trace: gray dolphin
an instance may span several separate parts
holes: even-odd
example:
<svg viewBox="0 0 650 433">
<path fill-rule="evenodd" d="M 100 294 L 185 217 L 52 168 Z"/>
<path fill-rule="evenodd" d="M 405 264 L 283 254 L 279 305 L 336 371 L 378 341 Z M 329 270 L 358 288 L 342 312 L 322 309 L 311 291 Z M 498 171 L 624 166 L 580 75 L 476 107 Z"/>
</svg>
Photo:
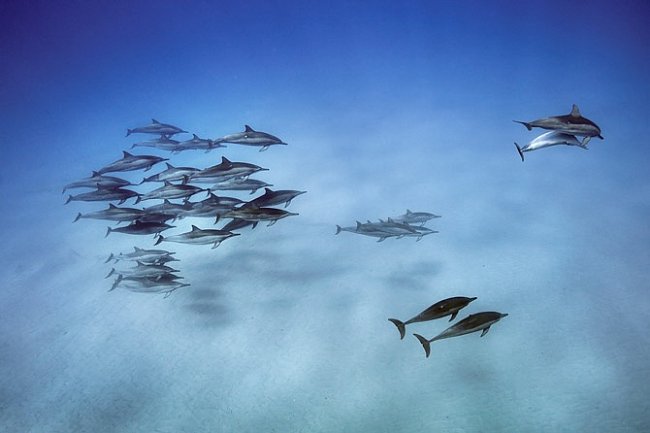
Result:
<svg viewBox="0 0 650 433">
<path fill-rule="evenodd" d="M 108 226 L 105 238 L 112 232 L 117 232 L 127 234 L 141 235 L 156 234 L 160 233 L 162 231 L 175 227 L 158 221 L 144 222 L 137 220 L 126 226 L 120 227 L 113 229 Z"/>
<path fill-rule="evenodd" d="M 152 140 L 142 142 L 134 143 L 131 148 L 140 147 L 147 147 L 154 148 L 162 150 L 171 151 L 176 151 L 179 149 L 180 143 L 179 141 L 170 138 L 166 135 L 161 135 L 158 139 Z"/>
<path fill-rule="evenodd" d="M 124 276 L 131 276 L 145 278 L 160 278 L 166 274 L 179 272 L 179 270 L 172 268 L 172 267 L 160 264 L 146 264 L 140 261 L 137 261 L 137 266 L 133 267 L 129 269 L 117 270 L 114 268 L 107 274 L 105 278 L 109 278 L 112 274 L 118 274 Z M 176 278 L 182 278 L 181 276 Z"/>
<path fill-rule="evenodd" d="M 233 232 L 232 231 L 247 227 L 248 226 L 253 226 L 253 229 L 257 224 L 257 222 L 245 220 L 237 218 L 234 218 L 222 228 L 223 229 L 221 230 Z"/>
<path fill-rule="evenodd" d="M 180 133 L 186 133 L 187 131 L 182 130 L 182 129 L 172 125 L 159 122 L 155 119 L 152 119 L 152 123 L 148 125 L 131 129 L 127 129 L 126 137 L 134 133 L 141 133 L 163 135 L 167 136 L 171 136 Z"/>
<path fill-rule="evenodd" d="M 588 150 L 586 144 L 590 137 L 586 137 L 581 143 L 574 135 L 556 131 L 549 131 L 537 137 L 527 144 L 521 147 L 516 142 L 514 143 L 523 163 L 524 157 L 523 153 L 547 147 L 559 145 L 563 145 L 576 146 L 586 150 Z"/>
<path fill-rule="evenodd" d="M 343 231 L 364 235 L 366 236 L 378 238 L 377 242 L 382 242 L 386 239 L 390 237 L 397 237 L 397 235 L 389 233 L 378 228 L 368 224 L 364 224 L 358 221 L 356 223 L 356 227 L 341 227 L 340 225 L 336 225 L 337 229 L 335 234 L 337 235 Z"/>
<path fill-rule="evenodd" d="M 154 165 L 160 162 L 169 160 L 168 159 L 150 155 L 135 155 L 128 153 L 130 152 L 123 151 L 123 158 L 119 159 L 97 171 L 100 174 L 111 172 L 121 172 L 138 170 L 144 168 L 146 172 Z"/>
<path fill-rule="evenodd" d="M 151 206 L 144 209 L 145 214 L 163 215 L 167 215 L 173 218 L 179 218 L 185 211 L 190 210 L 192 207 L 190 203 L 177 204 L 171 202 L 167 199 L 165 199 L 162 204 Z"/>
<path fill-rule="evenodd" d="M 574 135 L 586 137 L 596 137 L 603 139 L 600 128 L 592 121 L 582 116 L 577 105 L 573 104 L 571 112 L 566 115 L 558 115 L 526 122 L 514 120 L 514 122 L 523 124 L 529 131 L 534 127 L 539 127 L 545 129 L 558 131 Z M 586 141 L 582 143 L 587 144 Z"/>
<path fill-rule="evenodd" d="M 193 134 L 193 138 L 179 143 L 178 147 L 172 151 L 176 153 L 181 151 L 188 150 L 204 150 L 206 153 L 213 149 L 227 147 L 214 140 L 208 139 L 204 139 L 199 137 L 195 134 Z"/>
<path fill-rule="evenodd" d="M 68 189 L 87 187 L 90 188 L 114 188 L 128 186 L 133 184 L 123 179 L 109 176 L 104 176 L 95 171 L 93 171 L 91 176 L 87 178 L 67 184 L 63 189 L 62 194 Z"/>
<path fill-rule="evenodd" d="M 65 203 L 66 204 L 72 201 L 113 201 L 118 200 L 120 205 L 130 198 L 139 196 L 140 194 L 132 190 L 120 188 L 107 188 L 101 187 L 96 190 L 69 196 Z"/>
<path fill-rule="evenodd" d="M 191 167 L 176 167 L 167 162 L 166 161 L 167 169 L 161 172 L 143 179 L 140 184 L 147 182 L 181 181 L 186 182 L 191 175 L 201 170 Z"/>
<path fill-rule="evenodd" d="M 132 221 L 143 216 L 144 212 L 143 210 L 132 208 L 120 208 L 110 203 L 108 208 L 100 211 L 92 212 L 85 214 L 79 213 L 73 222 L 75 222 L 82 218 L 97 219 L 121 222 Z"/>
<path fill-rule="evenodd" d="M 239 234 L 215 229 L 201 229 L 194 225 L 192 225 L 192 231 L 166 237 L 159 235 L 155 246 L 165 241 L 197 245 L 202 245 L 213 244 L 212 249 L 218 247 L 221 242 L 231 237 L 240 235 Z"/>
<path fill-rule="evenodd" d="M 270 221 L 268 226 L 272 225 L 280 219 L 290 216 L 297 216 L 298 214 L 274 208 L 251 206 L 246 207 L 242 206 L 242 207 L 234 209 L 223 215 L 226 218 L 232 218 L 241 219 L 254 222 L 265 221 Z"/>
<path fill-rule="evenodd" d="M 165 297 L 169 296 L 173 291 L 179 288 L 190 286 L 188 283 L 180 283 L 174 275 L 166 274 L 167 275 L 159 278 L 138 277 L 130 276 L 126 277 L 119 274 L 109 291 L 111 291 L 118 287 L 126 289 L 133 292 L 146 293 L 165 293 Z"/>
<path fill-rule="evenodd" d="M 418 224 L 422 225 L 432 219 L 439 218 L 442 216 L 427 212 L 413 212 L 409 209 L 407 209 L 405 214 L 393 218 L 392 217 L 393 221 L 400 222 L 408 224 Z"/>
<path fill-rule="evenodd" d="M 482 338 L 488 332 L 491 326 L 502 318 L 508 316 L 508 313 L 488 312 L 482 312 L 480 313 L 472 314 L 450 327 L 431 339 L 428 340 L 419 334 L 413 334 L 423 346 L 427 358 L 430 354 L 430 343 L 439 340 L 463 335 L 479 331 L 482 331 L 481 336 Z"/>
<path fill-rule="evenodd" d="M 119 253 L 117 256 L 112 253 L 104 263 L 107 263 L 112 260 L 118 261 L 121 260 L 140 261 L 144 263 L 149 263 L 154 262 L 163 257 L 168 257 L 177 253 L 165 250 L 155 249 L 144 249 L 134 246 L 134 251 L 129 253 Z M 179 259 L 174 259 L 172 260 L 176 261 Z"/>
<path fill-rule="evenodd" d="M 186 184 L 173 184 L 167 181 L 165 181 L 163 186 L 141 195 L 136 199 L 136 203 L 146 200 L 155 199 L 167 199 L 188 198 L 195 194 L 205 191 L 209 191 L 209 190 Z"/>
<path fill-rule="evenodd" d="M 477 299 L 476 297 L 469 298 L 467 297 L 452 297 L 440 301 L 432 305 L 417 315 L 405 322 L 403 322 L 397 319 L 389 318 L 388 320 L 395 324 L 399 331 L 401 340 L 405 335 L 405 326 L 412 323 L 428 321 L 451 315 L 450 320 L 448 321 L 453 321 L 456 317 L 459 311 L 473 301 Z"/>
<path fill-rule="evenodd" d="M 277 190 L 275 191 L 265 186 L 265 193 L 262 195 L 248 202 L 245 206 L 253 205 L 258 207 L 271 206 L 282 204 L 285 203 L 285 208 L 289 206 L 292 200 L 299 195 L 306 193 L 306 191 L 290 190 Z"/>
<path fill-rule="evenodd" d="M 252 146 L 260 147 L 260 152 L 268 149 L 272 145 L 288 145 L 277 137 L 267 133 L 259 131 L 255 131 L 251 126 L 245 124 L 245 129 L 243 132 L 227 135 L 219 139 L 215 140 L 215 142 L 222 143 L 228 143 Z"/>
<path fill-rule="evenodd" d="M 211 183 L 224 181 L 236 177 L 246 177 L 256 172 L 269 170 L 253 164 L 245 162 L 234 162 L 222 156 L 221 163 L 207 168 L 191 175 L 189 178 L 192 182 L 205 183 Z"/>
<path fill-rule="evenodd" d="M 273 185 L 259 180 L 247 178 L 230 178 L 230 179 L 216 183 L 209 189 L 213 190 L 232 191 L 246 191 L 250 190 L 250 194 L 254 194 L 258 189 L 267 187 Z"/>
</svg>

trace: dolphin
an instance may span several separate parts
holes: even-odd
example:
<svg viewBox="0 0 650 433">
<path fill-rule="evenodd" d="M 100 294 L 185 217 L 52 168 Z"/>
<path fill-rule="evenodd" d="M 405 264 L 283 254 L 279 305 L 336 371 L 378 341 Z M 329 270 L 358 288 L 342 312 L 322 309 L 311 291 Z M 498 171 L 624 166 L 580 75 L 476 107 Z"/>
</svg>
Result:
<svg viewBox="0 0 650 433">
<path fill-rule="evenodd" d="M 221 230 L 233 232 L 232 231 L 247 227 L 248 226 L 253 226 L 253 229 L 257 224 L 257 222 L 245 220 L 237 218 L 234 218 L 222 228 L 223 229 Z"/>
<path fill-rule="evenodd" d="M 289 206 L 292 200 L 299 195 L 306 193 L 306 191 L 290 190 L 278 190 L 274 191 L 267 187 L 265 187 L 265 193 L 262 195 L 248 202 L 245 206 L 253 205 L 258 207 L 271 206 L 282 204 L 285 203 L 285 208 Z"/>
<path fill-rule="evenodd" d="M 219 217 L 234 209 L 232 205 L 215 202 L 209 199 L 198 202 L 187 202 L 190 208 L 182 212 L 179 216 L 179 218 L 190 217 Z"/>
<path fill-rule="evenodd" d="M 160 278 L 167 274 L 179 272 L 178 270 L 168 266 L 160 264 L 146 264 L 140 261 L 137 261 L 137 266 L 126 270 L 117 270 L 114 268 L 107 274 L 105 278 L 109 278 L 112 274 L 118 274 L 124 276 L 130 276 L 144 278 Z M 182 278 L 181 276 L 176 278 Z"/>
<path fill-rule="evenodd" d="M 448 321 L 453 321 L 456 317 L 459 311 L 473 301 L 477 299 L 476 297 L 469 298 L 467 297 L 452 297 L 440 301 L 432 305 L 417 315 L 405 322 L 403 322 L 397 319 L 389 318 L 388 320 L 395 324 L 399 331 L 401 340 L 405 335 L 405 326 L 412 323 L 428 321 L 451 315 L 450 320 Z"/>
<path fill-rule="evenodd" d="M 588 150 L 586 143 L 590 137 L 586 137 L 582 142 L 577 139 L 576 136 L 562 132 L 556 131 L 549 131 L 537 137 L 521 148 L 516 142 L 514 143 L 523 163 L 524 157 L 523 153 L 547 147 L 558 145 L 563 145 L 576 146 L 586 150 Z"/>
<path fill-rule="evenodd" d="M 112 260 L 116 262 L 120 260 L 139 261 L 146 263 L 150 263 L 155 262 L 164 257 L 170 257 L 176 253 L 165 250 L 155 249 L 144 249 L 134 246 L 134 251 L 129 253 L 119 253 L 117 256 L 112 253 L 104 263 L 107 263 Z M 178 259 L 166 260 L 169 261 L 178 261 Z"/>
<path fill-rule="evenodd" d="M 442 216 L 431 213 L 425 212 L 413 212 L 409 209 L 407 209 L 405 214 L 392 218 L 394 222 L 399 222 L 409 224 L 418 224 L 422 225 L 432 219 L 439 218 Z"/>
<path fill-rule="evenodd" d="M 236 177 L 246 177 L 258 171 L 267 171 L 268 169 L 250 163 L 242 162 L 233 162 L 222 155 L 222 161 L 218 164 L 207 168 L 191 175 L 189 178 L 192 182 L 205 183 L 210 183 L 219 182 Z"/>
<path fill-rule="evenodd" d="M 133 155 L 123 150 L 123 158 L 117 160 L 97 171 L 100 174 L 111 172 L 120 172 L 138 170 L 144 168 L 146 172 L 154 165 L 160 162 L 169 160 L 168 159 L 149 155 Z"/>
<path fill-rule="evenodd" d="M 108 176 L 103 176 L 94 170 L 91 176 L 87 178 L 67 184 L 63 189 L 62 194 L 68 189 L 87 187 L 90 188 L 115 188 L 134 185 L 130 182 L 120 178 Z"/>
<path fill-rule="evenodd" d="M 116 232 L 128 234 L 140 235 L 157 234 L 164 230 L 175 227 L 176 226 L 168 225 L 168 224 L 156 221 L 148 222 L 143 222 L 136 220 L 130 224 L 126 226 L 120 227 L 113 229 L 108 227 L 105 237 L 106 237 L 112 232 Z"/>
<path fill-rule="evenodd" d="M 223 216 L 227 218 L 232 218 L 241 219 L 254 222 L 265 221 L 270 221 L 268 226 L 272 225 L 280 219 L 290 216 L 297 216 L 298 214 L 274 208 L 251 206 L 246 207 L 242 206 L 226 213 Z"/>
<path fill-rule="evenodd" d="M 144 209 L 145 214 L 164 215 L 170 216 L 175 219 L 180 217 L 182 213 L 192 208 L 191 204 L 186 202 L 182 204 L 178 204 L 172 203 L 166 198 L 163 203 L 145 208 Z"/>
<path fill-rule="evenodd" d="M 214 141 L 218 143 L 227 143 L 244 145 L 260 147 L 260 152 L 268 149 L 272 145 L 288 145 L 277 137 L 267 133 L 259 131 L 255 131 L 251 126 L 245 124 L 245 131 L 228 135 Z"/>
<path fill-rule="evenodd" d="M 246 191 L 250 190 L 250 194 L 254 194 L 257 190 L 261 188 L 265 188 L 273 185 L 259 180 L 246 178 L 232 178 L 215 184 L 209 189 L 214 190 L 223 190 L 242 191 Z"/>
<path fill-rule="evenodd" d="M 336 226 L 337 228 L 336 235 L 343 231 L 359 234 L 371 237 L 375 237 L 378 238 L 377 242 L 383 242 L 387 238 L 392 237 L 396 237 L 397 235 L 389 233 L 385 231 L 380 230 L 377 228 L 357 221 L 356 227 L 342 227 L 338 225 Z"/>
<path fill-rule="evenodd" d="M 152 123 L 148 125 L 131 129 L 127 129 L 127 137 L 134 133 L 141 133 L 161 135 L 168 136 L 168 137 L 179 133 L 186 133 L 187 131 L 182 130 L 182 129 L 172 125 L 159 122 L 155 119 L 152 119 Z"/>
<path fill-rule="evenodd" d="M 240 235 L 239 234 L 215 229 L 201 229 L 194 225 L 192 225 L 192 231 L 166 237 L 159 235 L 155 246 L 165 241 L 197 245 L 213 244 L 212 249 L 218 247 L 221 242 L 231 237 Z"/>
<path fill-rule="evenodd" d="M 126 277 L 119 274 L 109 291 L 111 291 L 118 287 L 121 287 L 133 292 L 148 293 L 165 293 L 165 297 L 169 296 L 173 291 L 179 288 L 190 286 L 188 283 L 181 283 L 172 275 L 168 274 L 160 278 L 156 278 Z"/>
<path fill-rule="evenodd" d="M 573 135 L 581 136 L 589 138 L 596 137 L 603 139 L 600 128 L 592 121 L 582 116 L 577 105 L 573 104 L 571 112 L 566 115 L 560 115 L 543 118 L 528 122 L 514 120 L 514 122 L 523 124 L 529 130 L 535 127 L 562 132 Z"/>
<path fill-rule="evenodd" d="M 423 346 L 427 358 L 430 354 L 430 344 L 431 342 L 447 338 L 455 337 L 479 331 L 482 331 L 481 336 L 482 338 L 488 332 L 491 326 L 502 318 L 508 316 L 508 313 L 488 312 L 482 312 L 480 313 L 472 314 L 448 328 L 436 336 L 429 340 L 418 334 L 413 334 Z"/>
<path fill-rule="evenodd" d="M 72 201 L 110 201 L 119 200 L 119 204 L 123 203 L 128 199 L 132 197 L 138 197 L 140 194 L 132 190 L 120 188 L 109 188 L 100 187 L 97 190 L 69 196 L 65 203 L 66 204 Z"/>
<path fill-rule="evenodd" d="M 128 221 L 132 221 L 143 216 L 144 212 L 143 210 L 132 208 L 120 208 L 110 203 L 108 208 L 104 210 L 89 213 L 85 214 L 79 213 L 73 222 L 75 222 L 82 218 L 97 219 L 121 222 Z"/>
<path fill-rule="evenodd" d="M 161 172 L 143 179 L 140 184 L 147 182 L 181 181 L 186 182 L 189 177 L 200 170 L 196 168 L 190 167 L 176 167 L 167 162 L 166 161 L 167 169 Z"/>
<path fill-rule="evenodd" d="M 141 195 L 136 199 L 136 203 L 146 200 L 155 199 L 172 199 L 183 198 L 187 199 L 193 195 L 205 191 L 209 191 L 209 190 L 186 184 L 180 184 L 178 185 L 165 181 L 163 186 Z"/>
<path fill-rule="evenodd" d="M 167 151 L 177 151 L 180 147 L 180 142 L 176 140 L 170 138 L 166 135 L 161 135 L 160 137 L 154 140 L 147 141 L 135 143 L 131 146 L 131 149 L 138 147 L 147 147 L 154 148 Z"/>
<path fill-rule="evenodd" d="M 193 138 L 179 143 L 178 147 L 172 151 L 175 153 L 178 153 L 185 150 L 205 150 L 206 153 L 213 149 L 218 148 L 227 147 L 220 143 L 213 140 L 200 138 L 195 134 L 193 134 Z"/>
<path fill-rule="evenodd" d="M 245 204 L 246 202 L 240 199 L 234 197 L 224 196 L 218 196 L 211 192 L 210 192 L 207 198 L 202 201 L 225 206 L 230 206 L 234 207 L 238 205 Z"/>
</svg>

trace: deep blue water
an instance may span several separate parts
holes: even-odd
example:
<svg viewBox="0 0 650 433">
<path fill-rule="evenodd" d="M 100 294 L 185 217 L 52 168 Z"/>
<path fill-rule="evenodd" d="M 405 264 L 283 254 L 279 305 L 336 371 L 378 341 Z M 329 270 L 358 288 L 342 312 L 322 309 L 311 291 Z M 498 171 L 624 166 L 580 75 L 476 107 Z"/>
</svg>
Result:
<svg viewBox="0 0 650 433">
<path fill-rule="evenodd" d="M 650 127 L 650 7 L 643 2 L 379 2 L 32 2 L 0 2 L 0 140 L 4 163 L 1 171 L 0 374 L 0 431 L 13 432 L 599 432 L 649 432 L 650 280 Z M 144 136 L 124 137 L 126 130 L 149 123 L 152 117 L 213 139 L 243 130 L 245 123 L 278 136 L 289 144 L 262 151 L 234 144 L 206 153 L 192 150 L 176 155 L 140 147 L 133 152 L 169 157 L 174 165 L 205 168 L 225 157 L 269 168 L 257 177 L 281 189 L 307 190 L 286 209 L 300 214 L 249 230 L 217 247 L 161 244 L 176 252 L 180 262 L 173 262 L 190 285 L 167 296 L 112 290 L 107 255 L 154 246 L 153 237 L 112 234 L 104 239 L 107 222 L 87 219 L 72 223 L 74 216 L 106 207 L 101 203 L 65 202 L 62 187 L 113 161 Z M 388 317 L 408 319 L 433 303 L 451 296 L 478 296 L 459 316 L 491 310 L 509 313 L 481 339 L 478 333 L 432 343 L 429 359 L 411 333 L 432 337 L 449 326 L 447 318 L 408 326 L 403 342 Z M 528 153 L 522 164 L 512 142 L 525 144 L 542 132 L 511 122 L 569 113 L 573 103 L 601 128 L 604 139 L 592 138 L 588 151 L 561 145 Z M 380 241 L 350 233 L 335 234 L 337 226 L 403 214 L 407 208 L 443 215 L 427 224 L 436 235 Z M 187 231 L 191 225 L 212 226 L 206 219 L 184 219 L 169 234 Z M 114 173 L 134 182 L 161 170 L 159 165 L 147 172 Z M 226 193 L 247 200 L 262 194 Z"/>
</svg>

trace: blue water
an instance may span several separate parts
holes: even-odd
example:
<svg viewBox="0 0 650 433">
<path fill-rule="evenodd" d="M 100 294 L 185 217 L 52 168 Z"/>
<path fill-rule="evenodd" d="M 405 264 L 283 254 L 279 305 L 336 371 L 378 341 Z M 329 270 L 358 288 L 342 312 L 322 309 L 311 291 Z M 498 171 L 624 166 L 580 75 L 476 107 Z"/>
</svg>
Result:
<svg viewBox="0 0 650 433">
<path fill-rule="evenodd" d="M 650 129 L 650 7 L 644 2 L 516 2 L 512 1 L 368 2 L 57 2 L 35 1 L 0 3 L 0 144 L 2 151 L 0 228 L 0 432 L 650 432 L 650 336 L 650 277 Z M 119 158 L 139 137 L 124 137 L 126 129 L 148 124 L 152 117 L 211 139 L 242 130 L 245 123 L 289 142 L 262 152 L 233 144 L 222 151 L 169 153 L 142 148 L 135 151 L 170 157 L 175 165 L 205 167 L 218 163 L 222 156 L 270 168 L 258 177 L 280 189 L 308 190 L 287 208 L 300 215 L 249 230 L 217 247 L 168 244 L 181 260 L 173 263 L 191 285 L 165 296 L 110 289 L 108 254 L 153 247 L 152 236 L 105 235 L 107 221 L 73 220 L 76 214 L 105 208 L 102 203 L 66 202 L 62 187 Z M 403 342 L 388 317 L 409 318 L 440 299 L 460 295 L 479 297 L 458 316 L 492 310 L 509 313 L 482 338 L 474 334 L 433 343 L 429 359 L 411 333 L 435 336 L 449 325 L 446 319 L 409 325 Z M 572 103 L 601 127 L 604 140 L 592 139 L 588 151 L 563 145 L 528 153 L 522 164 L 512 142 L 527 143 L 539 133 L 512 122 L 569 113 Z M 441 214 L 427 225 L 441 232 L 416 241 L 408 238 L 380 241 L 350 233 L 334 234 L 337 226 L 399 215 L 408 208 Z M 182 219 L 171 235 L 208 222 Z M 122 176 L 138 182 L 144 173 L 130 172 Z M 260 194 L 230 193 L 247 200 Z"/>
</svg>

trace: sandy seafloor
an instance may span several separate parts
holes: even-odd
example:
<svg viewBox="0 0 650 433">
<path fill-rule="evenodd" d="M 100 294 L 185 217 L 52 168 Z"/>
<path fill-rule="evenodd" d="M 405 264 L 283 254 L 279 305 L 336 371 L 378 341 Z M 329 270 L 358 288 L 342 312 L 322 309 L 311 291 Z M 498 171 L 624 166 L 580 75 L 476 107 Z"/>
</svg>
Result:
<svg viewBox="0 0 650 433">
<path fill-rule="evenodd" d="M 312 105 L 288 91 L 238 101 L 234 89 L 225 107 L 201 94 L 198 107 L 191 88 L 171 101 L 151 89 L 130 101 L 107 98 L 105 109 L 87 110 L 102 104 L 64 98 L 62 111 L 39 118 L 23 152 L 13 147 L 8 158 L 11 165 L 1 176 L 0 325 L 0 432 L 18 432 L 635 432 L 650 431 L 650 338 L 647 333 L 650 314 L 650 192 L 647 83 L 634 92 L 619 81 L 620 94 L 593 95 L 588 84 L 563 97 L 567 81 L 554 94 L 539 88 L 534 96 L 508 95 L 497 103 L 457 101 L 447 107 L 414 92 L 367 85 L 360 96 L 342 100 L 322 96 Z M 290 144 L 263 152 L 234 145 L 210 153 L 190 152 L 170 157 L 175 165 L 207 166 L 217 163 L 222 154 L 233 160 L 252 162 L 271 169 L 257 177 L 283 189 L 308 190 L 287 208 L 301 215 L 250 230 L 214 249 L 165 243 L 181 261 L 172 263 L 191 285 L 165 297 L 110 289 L 108 254 L 153 246 L 152 236 L 104 235 L 107 223 L 88 219 L 71 223 L 77 213 L 100 209 L 104 205 L 74 202 L 64 206 L 62 186 L 119 157 L 136 139 L 122 137 L 126 128 L 145 123 L 153 116 L 208 137 L 239 131 L 245 122 L 281 137 Z M 432 336 L 449 326 L 446 319 L 408 326 L 403 342 L 387 317 L 409 318 L 438 300 L 459 295 L 479 297 L 458 316 L 489 309 L 508 313 L 483 339 L 476 334 L 434 343 L 428 360 L 411 332 Z M 593 139 L 588 152 L 565 146 L 528 153 L 522 165 L 511 142 L 530 140 L 536 135 L 511 121 L 567 112 L 574 102 L 603 129 L 604 140 Z M 399 215 L 409 208 L 443 215 L 427 225 L 440 231 L 417 242 L 412 239 L 376 241 L 348 233 L 335 234 L 335 225 Z M 11 136 L 8 122 L 28 112 L 21 107 L 2 123 L 4 144 Z M 179 222 L 175 233 L 206 222 L 197 219 Z M 639 70 L 629 75 L 609 72 L 608 78 L 637 77 Z M 264 89 L 261 77 L 250 91 Z M 139 181 L 141 171 L 125 175 Z"/>
</svg>

